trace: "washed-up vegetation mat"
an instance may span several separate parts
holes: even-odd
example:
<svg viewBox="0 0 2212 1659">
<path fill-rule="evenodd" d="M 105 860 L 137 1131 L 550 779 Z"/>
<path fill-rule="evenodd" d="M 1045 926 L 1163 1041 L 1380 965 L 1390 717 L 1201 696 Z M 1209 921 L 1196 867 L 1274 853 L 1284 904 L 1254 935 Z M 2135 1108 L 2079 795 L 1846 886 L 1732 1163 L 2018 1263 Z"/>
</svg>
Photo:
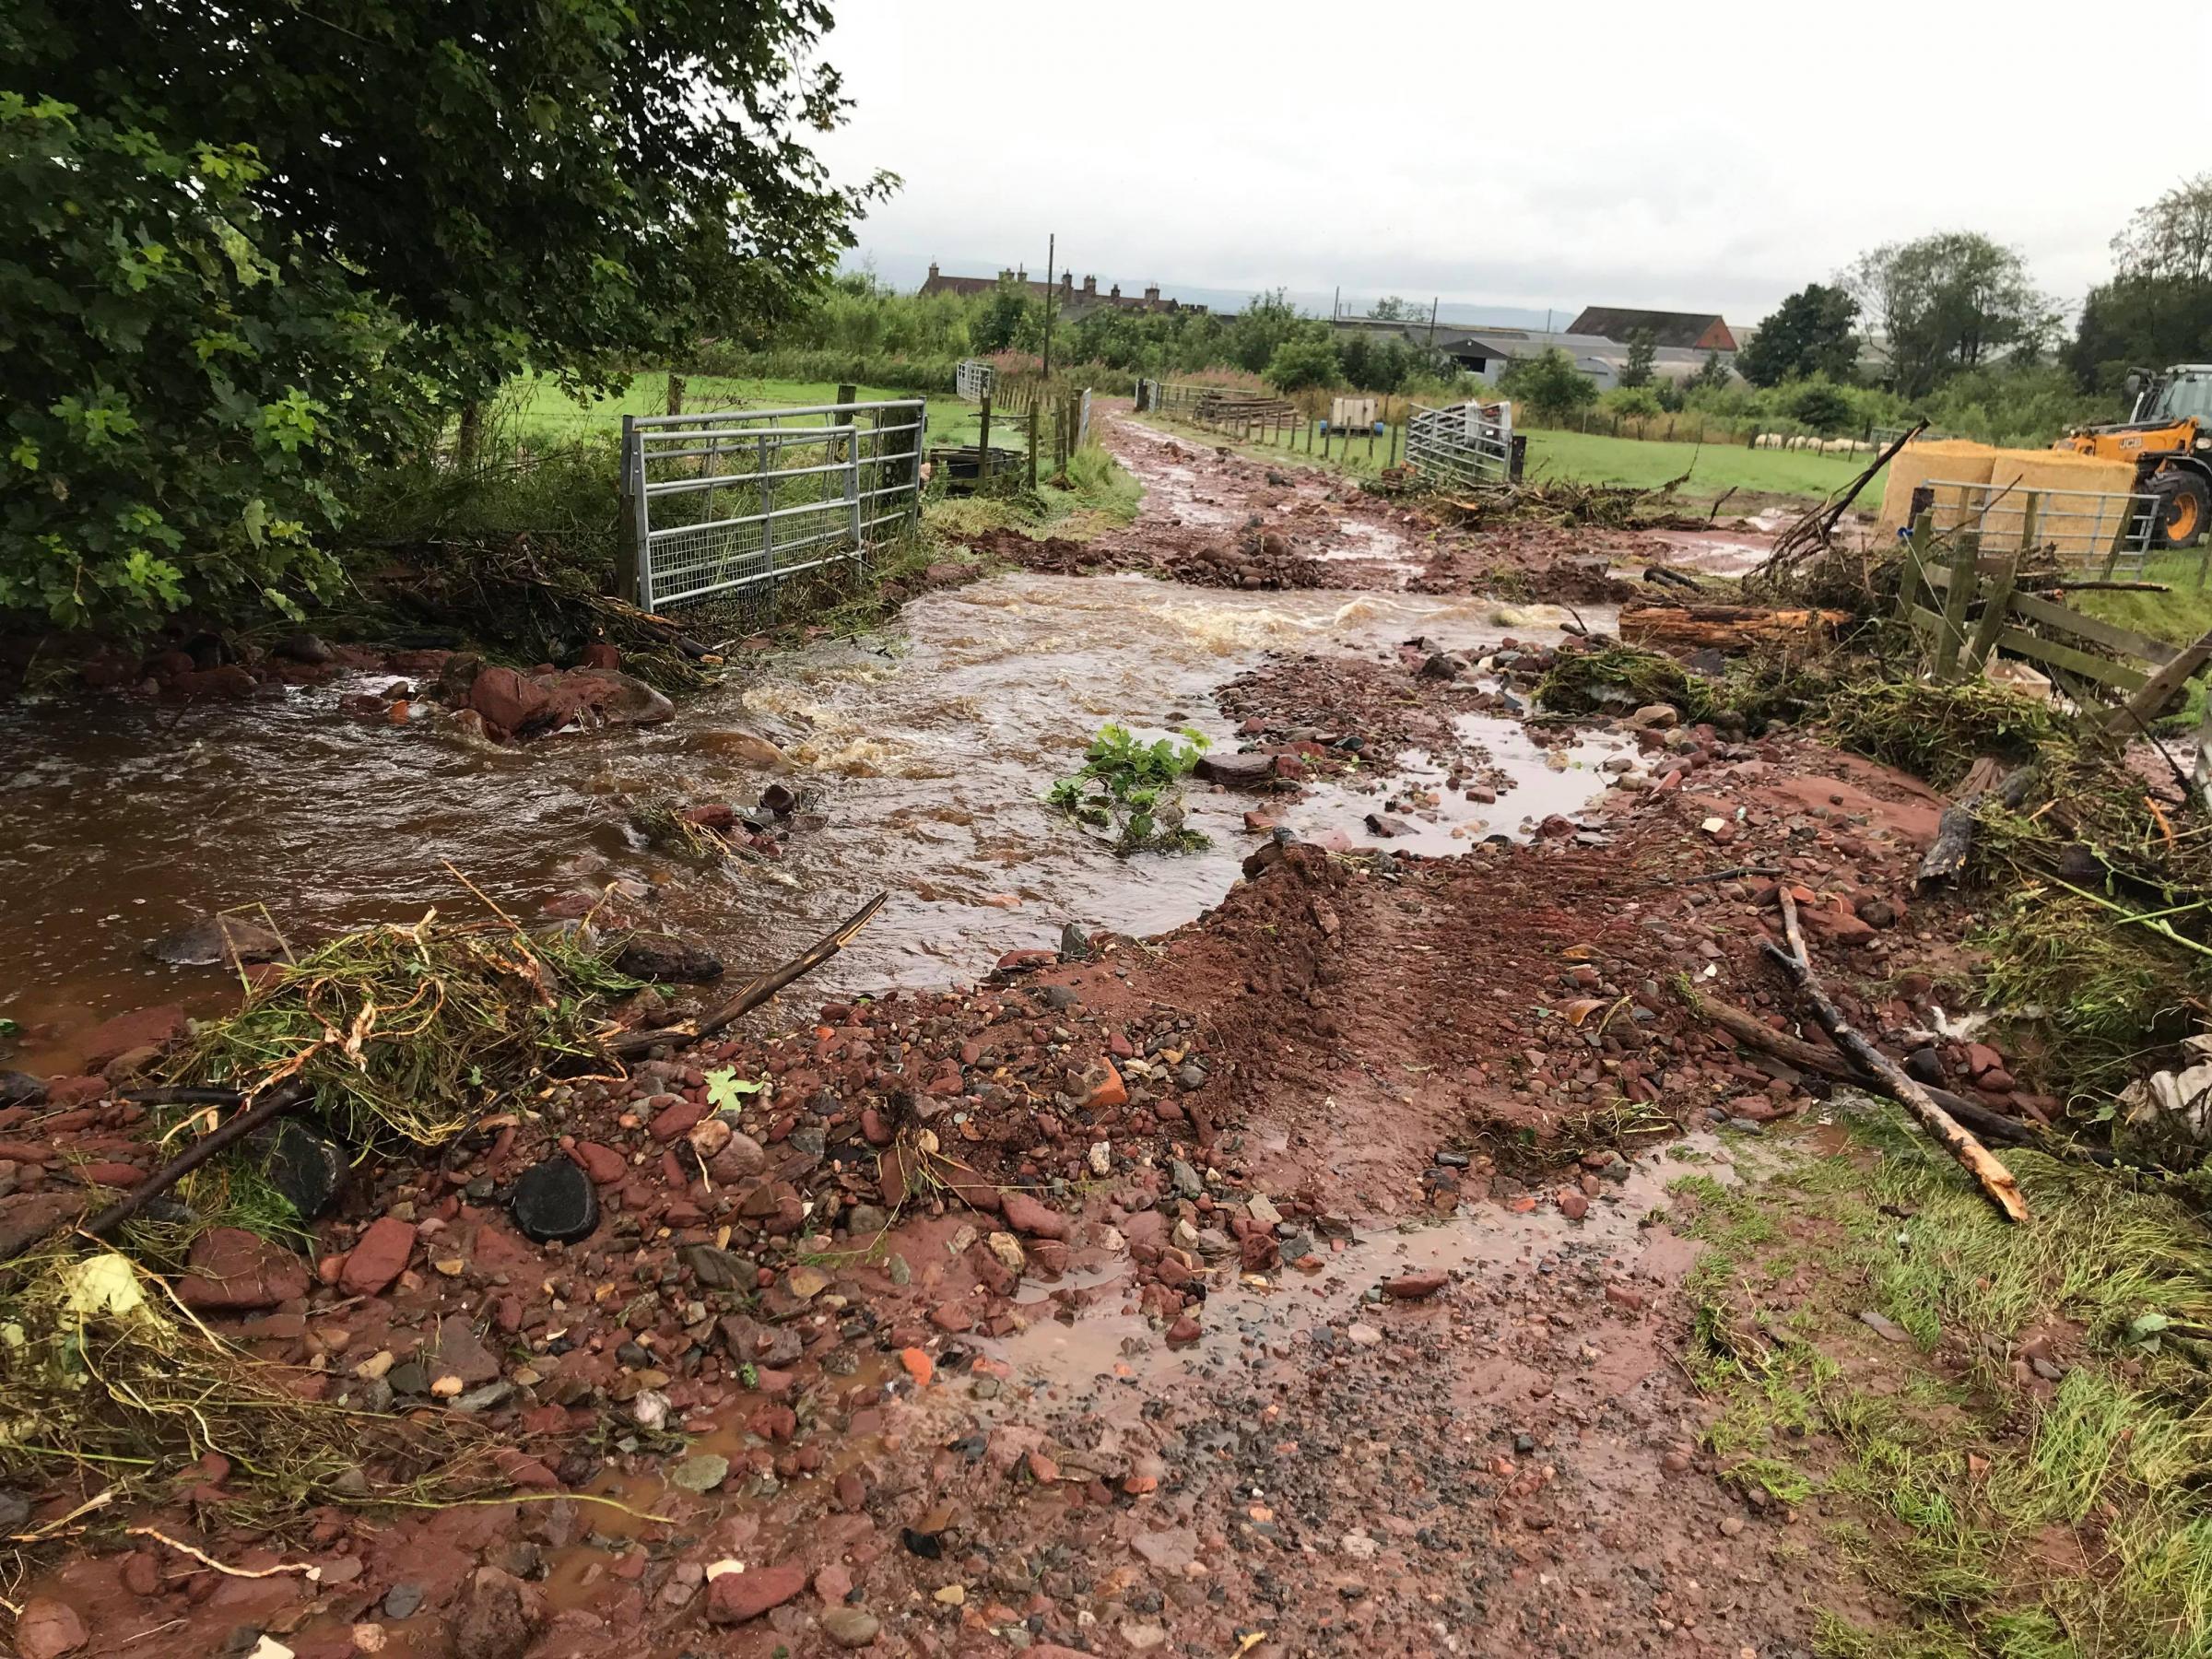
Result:
<svg viewBox="0 0 2212 1659">
<path fill-rule="evenodd" d="M 1684 722 L 1736 724 L 1755 733 L 1775 720 L 1800 720 L 1818 712 L 1837 691 L 1837 656 L 1777 647 L 1754 652 L 1718 675 L 1701 673 L 1665 653 L 1609 641 L 1583 644 L 1568 641 L 1535 689 L 1537 700 L 1548 712 L 1573 714 L 1597 712 L 1626 713 L 1644 705 L 1672 705 Z"/>
<path fill-rule="evenodd" d="M 25 1494 L 53 1488 L 110 1494 L 102 1521 L 120 1521 L 122 1501 L 172 1495 L 172 1488 L 206 1477 L 194 1465 L 206 1453 L 218 1453 L 232 1466 L 225 1500 L 240 1520 L 265 1519 L 309 1503 L 447 1502 L 501 1485 L 489 1439 L 469 1420 L 446 1412 L 386 1417 L 303 1398 L 286 1385 L 288 1373 L 243 1353 L 201 1323 L 161 1280 L 116 1250 L 82 1254 L 59 1247 L 11 1265 L 0 1288 L 0 1481 Z"/>
<path fill-rule="evenodd" d="M 0 1481 L 24 1490 L 110 1490 L 119 1499 L 165 1496 L 210 1451 L 229 1460 L 241 1516 L 272 1516 L 311 1502 L 446 1502 L 500 1486 L 494 1450 L 467 1419 L 441 1412 L 387 1417 L 300 1398 L 286 1372 L 241 1351 L 199 1320 L 143 1262 L 175 1266 L 193 1235 L 218 1222 L 298 1241 L 298 1222 L 241 1151 L 194 1171 L 177 1213 L 133 1222 L 121 1249 L 81 1250 L 70 1234 L 0 1269 Z M 288 1084 L 312 1088 L 310 1110 L 356 1151 L 437 1147 L 539 1086 L 547 1075 L 614 1070 L 601 1041 L 605 1003 L 638 986 L 607 967 L 602 951 L 572 934 L 527 935 L 509 923 L 450 924 L 432 912 L 412 926 L 378 926 L 341 936 L 261 981 L 232 1017 L 203 1025 L 166 1070 L 170 1083 L 258 1095 Z"/>
<path fill-rule="evenodd" d="M 456 629 L 497 657 L 522 664 L 573 662 L 586 643 L 604 641 L 620 650 L 624 670 L 671 695 L 701 688 L 712 678 L 706 649 L 676 623 L 600 591 L 600 571 L 565 559 L 559 549 L 522 534 L 500 540 L 434 543 L 400 576 L 384 584 L 378 618 L 388 627 Z"/>
<path fill-rule="evenodd" d="M 1478 529 L 1509 524 L 1533 524 L 1566 527 L 1587 525 L 1613 529 L 1702 528 L 1708 521 L 1684 513 L 1674 493 L 1689 477 L 1689 473 L 1666 484 L 1647 488 L 1548 478 L 1496 485 L 1471 491 L 1432 494 L 1429 499 L 1430 510 L 1444 521 L 1465 528 Z"/>
<path fill-rule="evenodd" d="M 295 1079 L 312 1087 L 314 1110 L 348 1145 L 362 1150 L 438 1147 L 540 1079 L 549 1066 L 578 1072 L 613 1069 L 598 1037 L 606 1002 L 636 990 L 640 983 L 613 971 L 606 954 L 577 934 L 554 931 L 532 935 L 504 921 L 465 924 L 441 921 L 433 910 L 413 926 L 382 925 L 343 935 L 264 978 L 232 1017 L 206 1024 L 168 1065 L 166 1079 L 179 1085 L 233 1088 L 248 1097 Z"/>
</svg>

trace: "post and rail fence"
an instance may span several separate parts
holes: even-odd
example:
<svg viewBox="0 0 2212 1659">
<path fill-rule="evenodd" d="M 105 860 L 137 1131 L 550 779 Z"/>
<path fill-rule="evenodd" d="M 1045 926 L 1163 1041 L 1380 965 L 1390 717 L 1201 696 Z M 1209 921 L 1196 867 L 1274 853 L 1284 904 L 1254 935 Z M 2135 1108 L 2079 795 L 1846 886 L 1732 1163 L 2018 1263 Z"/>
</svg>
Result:
<svg viewBox="0 0 2212 1659">
<path fill-rule="evenodd" d="M 800 407 L 623 418 L 620 481 L 623 533 L 633 557 L 625 563 L 637 604 L 646 609 L 765 589 L 771 599 L 782 580 L 842 561 L 865 566 L 869 551 L 910 532 L 919 510 L 925 414 L 920 398 L 873 402 L 848 401 Z"/>
</svg>

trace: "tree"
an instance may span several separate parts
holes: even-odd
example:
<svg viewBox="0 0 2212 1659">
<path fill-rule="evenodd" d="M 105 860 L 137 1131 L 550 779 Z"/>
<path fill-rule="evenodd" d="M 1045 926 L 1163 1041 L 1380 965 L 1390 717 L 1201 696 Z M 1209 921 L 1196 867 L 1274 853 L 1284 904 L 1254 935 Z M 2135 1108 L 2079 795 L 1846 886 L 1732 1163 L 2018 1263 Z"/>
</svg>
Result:
<svg viewBox="0 0 2212 1659">
<path fill-rule="evenodd" d="M 1515 359 L 1500 377 L 1500 389 L 1512 398 L 1526 405 L 1535 416 L 1547 419 L 1560 419 L 1575 414 L 1594 403 L 1599 394 L 1594 382 L 1583 372 L 1571 355 L 1559 347 L 1549 347 L 1536 357 Z"/>
<path fill-rule="evenodd" d="M 703 334 L 758 331 L 794 310 L 829 272 L 864 204 L 891 181 L 841 189 L 794 134 L 835 125 L 846 107 L 834 71 L 810 65 L 830 16 L 824 0 L 543 0 L 535 6 L 393 6 L 386 0 L 203 6 L 159 0 L 18 0 L 0 11 L 11 233 L 0 254 L 8 302 L 0 364 L 15 405 L 11 430 L 41 449 L 35 475 L 19 457 L 0 478 L 0 557 L 12 606 L 41 592 L 53 614 L 81 620 L 111 594 L 85 513 L 96 495 L 137 527 L 114 545 L 180 573 L 133 592 L 173 607 L 197 581 L 210 591 L 277 586 L 270 523 L 296 550 L 336 524 L 358 467 L 420 438 L 437 412 L 473 406 L 525 366 L 593 388 L 619 383 L 629 362 L 673 354 Z M 253 429 L 280 436 L 290 464 L 266 475 L 305 492 L 294 512 L 257 488 L 201 472 L 205 455 L 237 454 Z"/>
<path fill-rule="evenodd" d="M 1286 291 L 1278 288 L 1271 293 L 1254 295 L 1244 309 L 1230 324 L 1227 345 L 1230 359 L 1238 367 L 1259 373 L 1265 371 L 1277 347 L 1287 340 L 1314 330 L 1326 335 L 1326 324 L 1302 316 L 1288 302 Z"/>
<path fill-rule="evenodd" d="M 1370 314 L 1375 319 L 1395 321 L 1409 319 L 1412 313 L 1407 302 L 1401 296 L 1388 294 L 1378 300 Z"/>
<path fill-rule="evenodd" d="M 1630 348 L 1628 359 L 1618 377 L 1618 385 L 1628 388 L 1640 388 L 1649 386 L 1654 376 L 1656 344 L 1653 332 L 1645 328 L 1630 332 L 1628 342 Z"/>
<path fill-rule="evenodd" d="M 989 354 L 1017 347 L 1034 333 L 1041 337 L 1041 325 L 1033 313 L 1038 309 L 1027 285 L 1010 274 L 1002 275 L 988 298 L 984 311 L 971 331 L 975 350 Z"/>
<path fill-rule="evenodd" d="M 2070 366 L 2083 388 L 2115 393 L 2120 378 L 2132 367 L 2158 368 L 2212 356 L 2212 174 L 2201 174 L 2163 194 L 2153 205 L 2138 210 L 2112 242 L 2116 271 L 2112 281 L 2091 289 L 2086 299 L 2077 336 L 2068 355 Z"/>
<path fill-rule="evenodd" d="M 1288 393 L 1309 387 L 1333 385 L 1339 382 L 1342 371 L 1335 344 L 1324 335 L 1306 335 L 1288 339 L 1277 347 L 1265 371 L 1265 378 L 1280 392 Z"/>
<path fill-rule="evenodd" d="M 1939 232 L 1909 242 L 1886 244 L 1863 255 L 1843 278 L 1850 291 L 1884 332 L 1900 394 L 1921 397 L 1952 375 L 2003 356 L 2031 362 L 2054 335 L 2058 321 L 2051 300 L 2035 288 L 2022 255 L 1976 232 Z"/>
<path fill-rule="evenodd" d="M 1733 371 L 1717 349 L 1709 352 L 1705 360 L 1692 379 L 1691 384 L 1694 389 L 1706 390 L 1717 390 L 1726 387 Z"/>
<path fill-rule="evenodd" d="M 1819 433 L 1832 434 L 1854 423 L 1855 409 L 1849 394 L 1838 386 L 1825 380 L 1816 379 L 1802 382 L 1790 396 L 1788 406 L 1792 418 Z"/>
<path fill-rule="evenodd" d="M 1859 301 L 1844 288 L 1814 283 L 1785 298 L 1737 355 L 1735 368 L 1752 384 L 1768 388 L 1787 380 L 1820 376 L 1845 383 L 1855 377 L 1859 344 L 1853 329 L 1860 312 Z"/>
</svg>

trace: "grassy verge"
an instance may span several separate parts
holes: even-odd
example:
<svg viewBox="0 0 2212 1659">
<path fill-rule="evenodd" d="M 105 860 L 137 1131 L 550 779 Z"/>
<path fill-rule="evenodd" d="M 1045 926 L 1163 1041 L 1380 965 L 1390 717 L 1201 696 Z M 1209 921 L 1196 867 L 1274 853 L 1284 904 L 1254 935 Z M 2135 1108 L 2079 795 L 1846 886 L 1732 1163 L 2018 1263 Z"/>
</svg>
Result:
<svg viewBox="0 0 2212 1659">
<path fill-rule="evenodd" d="M 1825 1610 L 1818 1647 L 1826 1655 L 1912 1654 L 1931 1659 L 2204 1655 L 2212 1638 L 2212 1240 L 2181 1204 L 2096 1171 L 2018 1151 L 2008 1156 L 2036 1216 L 2027 1228 L 2003 1223 L 1948 1160 L 1887 1108 L 1867 1107 L 1842 1155 L 1793 1159 L 1778 1172 L 1735 1189 L 1693 1175 L 1674 1189 L 1691 1232 L 1711 1247 L 1690 1279 L 1699 1310 L 1685 1364 L 1718 1408 L 1707 1440 L 1724 1474 L 1770 1506 L 1790 1506 L 1826 1536 L 1799 1546 L 1844 1562 L 1893 1614 L 1892 1628 L 1873 1630 Z"/>
</svg>

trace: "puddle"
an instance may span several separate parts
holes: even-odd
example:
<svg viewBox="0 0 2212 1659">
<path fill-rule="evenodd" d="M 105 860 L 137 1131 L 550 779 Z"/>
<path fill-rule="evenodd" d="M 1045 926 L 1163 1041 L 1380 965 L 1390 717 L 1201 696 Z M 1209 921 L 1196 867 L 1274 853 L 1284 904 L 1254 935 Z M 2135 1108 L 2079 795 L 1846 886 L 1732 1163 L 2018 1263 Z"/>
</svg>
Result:
<svg viewBox="0 0 2212 1659">
<path fill-rule="evenodd" d="M 1388 1307 L 1362 1304 L 1365 1292 L 1383 1280 L 1431 1268 L 1473 1275 L 1479 1282 L 1541 1271 L 1546 1258 L 1617 1259 L 1624 1268 L 1677 1280 L 1694 1264 L 1702 1247 L 1661 1225 L 1642 1226 L 1644 1217 L 1671 1204 L 1667 1186 L 1691 1173 L 1735 1185 L 1737 1153 L 1711 1134 L 1694 1133 L 1637 1156 L 1629 1177 L 1577 1224 L 1547 1203 L 1523 1215 L 1488 1202 L 1471 1205 L 1445 1221 L 1363 1233 L 1336 1252 L 1319 1242 L 1327 1266 L 1312 1277 L 1288 1266 L 1278 1276 L 1244 1276 L 1211 1291 L 1204 1306 L 1203 1336 L 1189 1347 L 1170 1349 L 1140 1314 L 1103 1312 L 1068 1323 L 1044 1318 L 1003 1341 L 976 1345 L 1013 1367 L 1016 1380 L 1051 1391 L 1085 1394 L 1103 1383 L 1149 1396 L 1226 1364 L 1265 1366 L 1272 1354 L 1320 1326 L 1351 1318 L 1387 1319 Z"/>
<path fill-rule="evenodd" d="M 263 904 L 287 935 L 304 942 L 363 924 L 478 908 L 444 866 L 449 862 L 517 915 L 625 877 L 651 889 L 635 907 L 648 924 L 700 936 L 738 971 L 788 958 L 882 888 L 893 902 L 835 963 L 809 982 L 812 994 L 974 978 L 1007 949 L 1056 944 L 1065 921 L 1146 935 L 1182 924 L 1226 893 L 1252 841 L 1241 822 L 1251 797 L 1200 786 L 1190 791 L 1194 820 L 1215 842 L 1199 854 L 1121 860 L 1041 804 L 1106 721 L 1161 729 L 1189 724 L 1234 747 L 1211 689 L 1276 650 L 1376 649 L 1419 633 L 1453 648 L 1487 646 L 1502 636 L 1494 601 L 1398 594 L 1232 593 L 1150 581 L 1013 574 L 917 600 L 882 640 L 789 653 L 686 704 L 665 726 L 548 739 L 523 751 L 486 753 L 428 728 L 353 724 L 335 711 L 342 686 L 296 691 L 251 705 L 164 710 L 105 700 L 0 709 L 0 747 L 13 761 L 0 840 L 0 1010 L 28 1030 L 16 1065 L 53 1071 L 71 1065 L 70 1038 L 112 1013 L 172 998 L 201 1013 L 221 1006 L 233 984 L 220 971 L 155 964 L 144 947 L 203 912 Z M 632 803 L 750 802 L 768 776 L 717 750 L 715 735 L 741 725 L 777 740 L 794 763 L 787 781 L 820 825 L 792 835 L 781 859 L 704 870 L 637 849 L 625 829 Z M 1344 803 L 1347 832 L 1374 802 Z M 1516 617 L 1518 635 L 1558 637 Z"/>
<path fill-rule="evenodd" d="M 1739 577 L 1764 563 L 1772 552 L 1772 535 L 1762 532 L 1753 538 L 1699 531 L 1660 529 L 1638 533 L 1641 538 L 1664 544 L 1670 553 L 1663 561 L 1668 567 L 1685 569 L 1724 577 Z"/>
</svg>

